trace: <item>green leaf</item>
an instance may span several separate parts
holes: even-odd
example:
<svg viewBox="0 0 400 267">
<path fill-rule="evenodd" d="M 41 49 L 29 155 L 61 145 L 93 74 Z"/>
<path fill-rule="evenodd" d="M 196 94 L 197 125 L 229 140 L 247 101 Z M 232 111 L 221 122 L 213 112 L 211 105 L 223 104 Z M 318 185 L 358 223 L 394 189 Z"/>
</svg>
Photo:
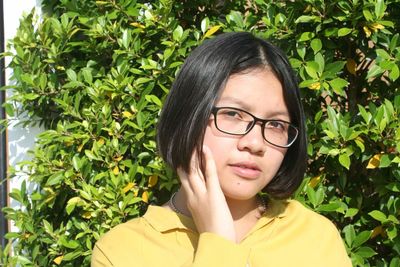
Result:
<svg viewBox="0 0 400 267">
<path fill-rule="evenodd" d="M 384 223 L 388 220 L 387 219 L 386 215 L 382 212 L 378 210 L 374 210 L 368 213 L 368 214 L 373 218 L 378 221 L 382 223 Z"/>
<path fill-rule="evenodd" d="M 205 17 L 201 22 L 201 30 L 204 35 L 207 30 L 209 26 L 209 22 L 210 22 L 208 17 Z"/>
<path fill-rule="evenodd" d="M 373 21 L 373 17 L 371 13 L 368 9 L 363 9 L 363 14 L 366 20 L 369 21 Z"/>
<path fill-rule="evenodd" d="M 317 206 L 317 200 L 316 193 L 309 185 L 306 190 L 309 201 L 310 201 L 314 208 Z"/>
<path fill-rule="evenodd" d="M 348 84 L 349 86 L 349 82 L 341 78 L 336 78 L 328 82 L 334 91 L 336 93 L 344 96 L 345 94 L 343 90 Z"/>
<path fill-rule="evenodd" d="M 400 34 L 398 33 L 394 35 L 391 40 L 389 46 L 389 51 L 394 52 L 396 48 L 398 45 L 398 41 Z"/>
<path fill-rule="evenodd" d="M 352 246 L 356 235 L 355 233 L 354 226 L 352 225 L 348 225 L 344 227 L 343 231 L 345 234 L 345 240 L 347 245 L 351 248 L 354 246 Z"/>
<path fill-rule="evenodd" d="M 388 236 L 389 240 L 394 240 L 394 238 L 396 238 L 398 234 L 397 227 L 396 225 L 391 224 L 386 230 L 386 232 Z"/>
<path fill-rule="evenodd" d="M 52 186 L 58 184 L 65 178 L 64 173 L 64 172 L 60 171 L 62 172 L 58 172 L 54 174 L 49 177 L 46 183 L 47 186 Z"/>
<path fill-rule="evenodd" d="M 353 244 L 353 247 L 358 247 L 365 243 L 367 241 L 368 241 L 371 236 L 371 231 L 364 231 L 360 233 L 355 237 Z"/>
<path fill-rule="evenodd" d="M 390 263 L 390 266 L 388 267 L 396 267 L 400 266 L 400 258 L 396 257 L 394 259 L 393 257 Z"/>
<path fill-rule="evenodd" d="M 381 67 L 377 65 L 373 65 L 369 70 L 366 78 L 367 79 L 371 78 L 376 77 L 383 73 L 384 71 Z"/>
<path fill-rule="evenodd" d="M 157 96 L 153 95 L 146 95 L 145 98 L 147 101 L 155 104 L 160 107 L 162 106 L 162 102 L 161 101 Z"/>
<path fill-rule="evenodd" d="M 82 253 L 82 251 L 78 251 L 80 250 L 72 252 L 65 254 L 64 258 L 63 256 L 63 261 L 70 261 L 79 257 Z"/>
<path fill-rule="evenodd" d="M 32 260 L 31 262 L 28 258 L 27 258 L 23 256 L 19 255 L 17 257 L 16 255 L 17 262 L 20 264 L 22 264 L 22 266 L 33 266 Z"/>
<path fill-rule="evenodd" d="M 79 247 L 79 243 L 76 241 L 69 238 L 68 241 L 66 236 L 62 235 L 63 236 L 60 236 L 59 240 L 61 244 L 65 247 L 72 249 L 76 249 L 75 248 Z"/>
<path fill-rule="evenodd" d="M 315 37 L 315 34 L 312 32 L 303 32 L 298 39 L 298 42 L 302 42 L 310 40 Z"/>
<path fill-rule="evenodd" d="M 361 248 L 357 249 L 355 253 L 364 258 L 369 258 L 375 255 L 377 255 L 377 254 L 372 248 L 368 247 L 359 247 Z"/>
<path fill-rule="evenodd" d="M 243 18 L 242 13 L 237 11 L 231 11 L 231 12 L 227 17 L 228 21 L 233 21 L 238 27 L 243 29 L 245 26 Z M 279 14 L 276 16 L 279 17 Z"/>
<path fill-rule="evenodd" d="M 71 69 L 68 69 L 66 72 L 67 76 L 70 81 L 77 81 L 77 76 L 75 71 Z"/>
<path fill-rule="evenodd" d="M 44 90 L 46 88 L 47 84 L 47 75 L 44 73 L 43 72 L 40 76 L 40 89 Z"/>
<path fill-rule="evenodd" d="M 3 106 L 4 107 L 6 112 L 8 116 L 13 117 L 14 117 L 14 108 L 12 104 L 10 103 L 4 103 Z"/>
<path fill-rule="evenodd" d="M 308 75 L 312 78 L 317 79 L 319 76 L 319 64 L 317 62 L 313 61 L 308 61 L 305 68 Z"/>
<path fill-rule="evenodd" d="M 355 142 L 358 147 L 360 148 L 361 152 L 364 152 L 365 151 L 365 147 L 364 143 L 360 140 L 358 139 L 354 139 Z"/>
<path fill-rule="evenodd" d="M 400 75 L 400 71 L 398 66 L 396 65 L 394 65 L 389 74 L 389 77 L 392 81 L 396 81 L 399 77 Z"/>
<path fill-rule="evenodd" d="M 88 69 L 86 68 L 82 70 L 83 78 L 84 76 L 84 81 L 89 84 L 92 84 L 93 80 L 92 74 L 90 69 Z"/>
<path fill-rule="evenodd" d="M 303 15 L 299 17 L 298 17 L 295 22 L 296 24 L 301 23 L 317 22 L 321 22 L 321 17 L 317 16 L 313 16 Z"/>
<path fill-rule="evenodd" d="M 385 6 L 384 0 L 377 0 L 375 6 L 375 14 L 378 19 L 382 18 L 386 9 L 386 4 Z"/>
<path fill-rule="evenodd" d="M 302 61 L 301 61 L 298 59 L 294 58 L 290 58 L 289 60 L 292 67 L 294 68 L 298 68 L 302 65 Z"/>
<path fill-rule="evenodd" d="M 384 154 L 384 156 L 383 154 L 380 160 L 379 168 L 385 168 L 391 165 L 391 160 L 388 154 Z"/>
<path fill-rule="evenodd" d="M 351 163 L 349 155 L 346 153 L 344 153 L 339 155 L 339 161 L 342 166 L 349 170 L 350 166 L 350 161 Z"/>
<path fill-rule="evenodd" d="M 336 75 L 343 70 L 343 69 L 346 64 L 346 62 L 344 61 L 335 61 L 335 62 L 327 64 L 325 68 L 325 71 L 329 72 Z"/>
<path fill-rule="evenodd" d="M 49 234 L 53 233 L 53 228 L 51 224 L 46 220 L 41 221 L 43 222 L 44 230 Z"/>
<path fill-rule="evenodd" d="M 296 50 L 299 56 L 303 59 L 304 59 L 306 51 L 306 49 L 304 45 L 299 45 Z"/>
<path fill-rule="evenodd" d="M 383 59 L 390 59 L 390 55 L 383 49 L 376 49 L 377 56 Z"/>
<path fill-rule="evenodd" d="M 400 184 L 396 183 L 389 183 L 389 184 L 385 186 L 385 187 L 391 191 L 396 192 L 400 192 Z M 390 214 L 389 216 L 391 216 Z"/>
<path fill-rule="evenodd" d="M 317 62 L 318 66 L 318 73 L 321 74 L 323 73 L 325 65 L 325 60 L 321 53 L 316 53 L 315 56 L 315 62 Z"/>
<path fill-rule="evenodd" d="M 178 25 L 173 32 L 173 39 L 176 41 L 180 41 L 181 37 L 182 39 L 183 32 L 183 28 L 179 25 Z"/>
<path fill-rule="evenodd" d="M 372 117 L 371 113 L 367 112 L 365 108 L 363 106 L 359 105 L 358 104 L 359 111 L 362 117 L 367 124 L 369 124 L 372 118 Z"/>
<path fill-rule="evenodd" d="M 337 36 L 338 32 L 338 28 L 334 27 L 335 28 L 328 28 L 324 30 L 324 34 L 326 37 Z"/>
<path fill-rule="evenodd" d="M 89 150 L 85 150 L 85 155 L 91 160 L 99 160 L 99 158 L 93 154 L 94 153 Z"/>
<path fill-rule="evenodd" d="M 332 202 L 334 203 L 325 204 L 318 207 L 317 209 L 319 212 L 323 211 L 321 212 L 326 212 L 341 211 L 339 210 L 343 207 L 342 206 L 339 202 Z"/>
<path fill-rule="evenodd" d="M 359 211 L 358 209 L 354 208 L 349 208 L 346 212 L 344 217 L 346 218 L 348 217 L 352 217 L 356 215 Z"/>
<path fill-rule="evenodd" d="M 352 29 L 350 28 L 343 27 L 345 28 L 340 28 L 338 31 L 338 36 L 340 37 L 345 36 L 351 33 L 352 31 Z"/>
<path fill-rule="evenodd" d="M 39 96 L 39 95 L 32 93 L 27 93 L 29 94 L 25 94 L 23 97 L 24 99 L 29 100 L 34 100 L 38 98 Z"/>
</svg>

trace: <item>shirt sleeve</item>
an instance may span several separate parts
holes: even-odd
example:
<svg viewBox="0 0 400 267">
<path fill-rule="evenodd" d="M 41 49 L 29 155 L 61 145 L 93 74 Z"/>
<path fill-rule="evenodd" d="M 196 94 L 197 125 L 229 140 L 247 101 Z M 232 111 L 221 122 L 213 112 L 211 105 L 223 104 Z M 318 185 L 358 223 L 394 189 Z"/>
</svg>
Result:
<svg viewBox="0 0 400 267">
<path fill-rule="evenodd" d="M 93 249 L 92 253 L 91 262 L 91 267 L 109 267 L 113 266 L 113 265 L 101 249 L 97 244 L 96 244 Z"/>
<path fill-rule="evenodd" d="M 199 235 L 198 247 L 195 254 L 193 263 L 190 267 L 202 267 L 206 266 L 211 267 L 241 267 L 246 266 L 249 253 L 249 249 L 244 248 L 235 243 L 215 234 L 206 232 Z"/>
</svg>

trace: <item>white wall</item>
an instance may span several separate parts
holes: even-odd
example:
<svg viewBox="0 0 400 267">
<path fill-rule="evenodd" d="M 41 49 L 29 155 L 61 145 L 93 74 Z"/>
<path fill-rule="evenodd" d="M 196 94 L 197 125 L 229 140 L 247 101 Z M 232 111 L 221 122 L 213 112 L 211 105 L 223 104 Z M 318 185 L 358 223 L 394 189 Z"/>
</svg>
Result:
<svg viewBox="0 0 400 267">
<path fill-rule="evenodd" d="M 22 126 L 16 125 L 19 121 L 15 118 L 11 118 L 13 121 L 7 130 L 8 146 L 8 165 L 14 166 L 19 162 L 29 159 L 26 152 L 34 146 L 35 136 L 43 130 L 37 127 L 31 127 L 23 128 Z M 39 12 L 40 10 L 40 0 L 0 0 L 3 1 L 4 15 L 4 28 L 5 34 L 4 38 L 6 43 L 15 36 L 21 18 L 24 13 L 29 13 L 35 6 Z M 9 192 L 14 188 L 19 188 L 22 181 L 25 177 L 20 177 L 9 180 Z M 11 85 L 10 77 L 12 73 L 12 69 L 6 69 L 6 85 Z M 10 199 L 10 206 L 14 207 L 18 206 L 18 203 Z M 5 66 L 8 66 L 10 58 L 6 58 Z M 7 97 L 9 97 L 11 92 L 7 91 Z M 13 225 L 9 231 L 13 231 Z"/>
</svg>

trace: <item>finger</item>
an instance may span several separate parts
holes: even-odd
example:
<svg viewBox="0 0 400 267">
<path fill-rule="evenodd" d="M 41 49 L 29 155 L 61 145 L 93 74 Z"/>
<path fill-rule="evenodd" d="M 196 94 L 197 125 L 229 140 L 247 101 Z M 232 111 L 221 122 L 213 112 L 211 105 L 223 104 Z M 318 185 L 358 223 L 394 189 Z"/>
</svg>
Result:
<svg viewBox="0 0 400 267">
<path fill-rule="evenodd" d="M 192 194 L 193 192 L 192 187 L 189 181 L 189 176 L 183 169 L 179 168 L 177 169 L 177 173 L 181 182 L 182 187 L 186 194 Z"/>
<path fill-rule="evenodd" d="M 189 174 L 191 174 L 199 176 L 203 181 L 203 183 L 205 178 L 204 176 L 201 169 L 199 157 L 198 159 L 198 153 L 196 149 L 195 149 L 192 154 L 191 157 L 190 164 L 189 168 L 190 172 Z"/>
<path fill-rule="evenodd" d="M 195 150 L 192 155 L 190 163 L 190 172 L 188 175 L 188 180 L 193 191 L 199 193 L 204 193 L 206 190 L 205 180 L 204 175 L 203 176 L 201 169 L 200 171 L 198 156 L 196 150 Z"/>
<path fill-rule="evenodd" d="M 206 185 L 208 189 L 213 188 L 219 188 L 220 186 L 217 171 L 216 165 L 211 151 L 208 147 L 204 145 L 203 148 L 203 153 L 205 160 L 205 167 Z"/>
</svg>

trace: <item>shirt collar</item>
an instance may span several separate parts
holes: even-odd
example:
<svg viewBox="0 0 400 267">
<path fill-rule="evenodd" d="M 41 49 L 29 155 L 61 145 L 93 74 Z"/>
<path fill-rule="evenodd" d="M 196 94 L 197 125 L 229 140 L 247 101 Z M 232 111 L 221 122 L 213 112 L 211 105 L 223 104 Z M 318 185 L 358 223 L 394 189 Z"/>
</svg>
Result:
<svg viewBox="0 0 400 267">
<path fill-rule="evenodd" d="M 268 201 L 267 208 L 263 215 L 261 217 L 253 227 L 246 235 L 246 237 L 250 235 L 260 229 L 266 226 L 276 219 L 276 218 L 280 219 L 285 217 L 286 215 L 287 217 L 287 208 L 288 201 L 284 200 L 273 200 L 269 199 Z"/>
<path fill-rule="evenodd" d="M 163 207 L 150 205 L 147 211 L 143 216 L 143 217 L 156 231 L 163 232 L 175 229 L 183 229 L 192 231 L 197 232 L 194 222 L 191 218 L 181 214 L 176 213 L 168 209 Z"/>
<path fill-rule="evenodd" d="M 188 230 L 193 232 L 197 232 L 196 227 L 193 221 L 190 217 L 174 212 L 168 209 L 163 207 L 150 205 L 147 211 L 143 217 L 156 231 L 162 232 L 169 231 L 175 229 L 181 229 Z M 273 200 L 268 201 L 267 209 L 265 212 L 250 232 L 249 234 L 263 227 L 269 223 L 276 218 L 282 218 L 287 215 L 287 211 L 286 207 L 288 203 L 287 201 Z"/>
</svg>

